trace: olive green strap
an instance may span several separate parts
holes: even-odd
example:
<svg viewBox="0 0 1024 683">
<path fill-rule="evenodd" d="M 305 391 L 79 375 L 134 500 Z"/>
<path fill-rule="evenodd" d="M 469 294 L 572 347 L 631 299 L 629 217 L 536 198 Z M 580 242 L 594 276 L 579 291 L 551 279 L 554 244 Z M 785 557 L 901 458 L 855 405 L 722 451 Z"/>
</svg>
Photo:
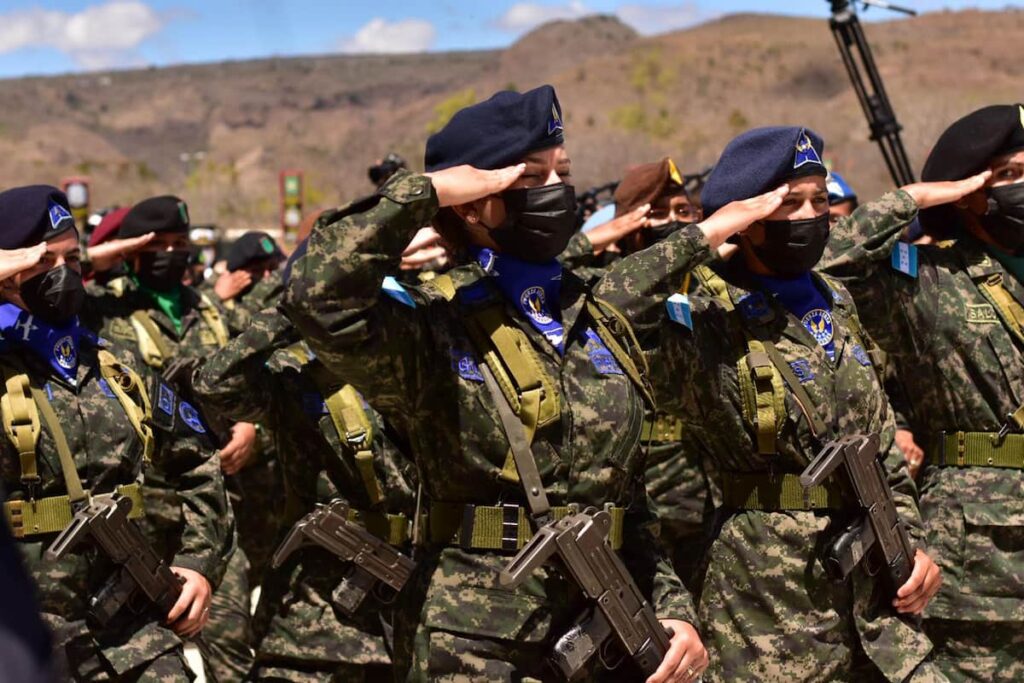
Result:
<svg viewBox="0 0 1024 683">
<path fill-rule="evenodd" d="M 228 330 L 217 309 L 204 293 L 201 298 L 200 314 L 213 333 L 218 347 L 223 348 L 228 344 L 230 339 Z"/>
<path fill-rule="evenodd" d="M 967 432 L 959 431 L 939 433 L 932 438 L 928 451 L 930 463 L 939 466 L 948 466 L 965 467 L 970 466 L 1015 469 L 1024 469 L 1024 434 L 1008 434 L 1001 436 L 995 432 Z"/>
<path fill-rule="evenodd" d="M 645 419 L 641 433 L 641 441 L 645 442 L 664 443 L 678 442 L 682 439 L 683 429 L 682 420 L 666 414 L 659 414 L 653 418 L 649 417 Z"/>
<path fill-rule="evenodd" d="M 780 474 L 723 472 L 721 476 L 722 486 L 723 505 L 728 508 L 765 511 L 839 509 L 850 506 L 844 500 L 841 489 L 829 480 L 825 484 L 805 489 L 800 482 L 800 474 L 784 473 Z"/>
<path fill-rule="evenodd" d="M 355 463 L 371 505 L 375 505 L 383 500 L 382 488 L 375 471 L 372 449 L 373 437 L 373 426 L 362 404 L 362 399 L 352 385 L 345 385 L 340 389 L 326 396 L 325 403 L 339 437 L 355 450 Z"/>
<path fill-rule="evenodd" d="M 978 282 L 980 290 L 987 299 L 994 305 L 1008 330 L 1018 342 L 1024 344 L 1024 310 L 1004 286 L 1001 273 L 989 274 L 984 280 Z"/>
<path fill-rule="evenodd" d="M 790 389 L 798 405 L 808 422 L 812 435 L 817 439 L 821 439 L 826 433 L 827 427 L 819 415 L 811 398 L 793 372 L 791 367 L 774 345 L 770 342 L 764 340 L 763 345 L 769 357 Z"/>
<path fill-rule="evenodd" d="M 21 472 L 21 482 L 31 489 L 41 481 L 37 471 L 36 448 L 41 429 L 37 407 L 31 396 L 30 382 L 27 372 L 20 368 L 16 370 L 3 363 L 0 367 L 4 377 L 3 393 L 0 402 L 5 433 L 18 452 Z"/>
<path fill-rule="evenodd" d="M 98 353 L 101 375 L 117 398 L 143 445 L 143 460 L 150 462 L 155 449 L 155 437 L 149 421 L 152 416 L 150 399 L 141 379 L 132 369 L 120 363 L 110 351 L 100 349 Z M 139 402 L 134 401 L 128 393 L 135 391 L 139 397 Z"/>
<path fill-rule="evenodd" d="M 411 524 L 407 516 L 399 514 L 391 514 L 372 511 L 363 511 L 350 508 L 348 515 L 349 521 L 358 523 L 375 536 L 394 546 L 400 546 L 411 540 L 410 528 Z"/>
<path fill-rule="evenodd" d="M 130 320 L 135 330 L 139 343 L 139 349 L 145 363 L 151 367 L 161 368 L 168 359 L 172 358 L 173 354 L 155 323 L 145 310 L 136 310 L 130 316 Z"/>
<path fill-rule="evenodd" d="M 88 492 L 84 489 L 64 432 L 44 390 L 36 386 L 32 386 L 31 391 L 42 418 L 51 434 L 57 450 L 69 500 L 71 505 L 88 499 Z"/>
<path fill-rule="evenodd" d="M 31 500 L 12 500 L 3 504 L 4 515 L 14 537 L 19 539 L 44 534 L 57 533 L 64 530 L 71 522 L 73 515 L 72 505 L 68 494 Z M 134 502 L 128 516 L 131 520 L 143 517 L 145 513 L 141 486 L 135 483 L 116 487 L 116 493 L 130 498 Z M 112 494 L 92 495 L 93 499 L 108 497 Z"/>
<path fill-rule="evenodd" d="M 655 409 L 656 403 L 652 387 L 649 381 L 649 367 L 632 327 L 622 313 L 607 301 L 593 296 L 587 300 L 586 305 L 588 313 L 595 324 L 595 332 L 621 367 L 637 388 L 650 409 Z M 623 337 L 630 349 L 636 349 L 636 354 L 631 353 L 619 342 Z"/>
<path fill-rule="evenodd" d="M 747 339 L 749 353 L 738 361 L 737 374 L 740 388 L 743 399 L 742 404 L 744 416 L 748 423 L 754 426 L 756 435 L 757 453 L 764 455 L 776 454 L 776 437 L 783 425 L 786 414 L 784 400 L 784 389 L 780 375 L 773 370 L 774 366 L 762 342 L 754 339 Z"/>
</svg>

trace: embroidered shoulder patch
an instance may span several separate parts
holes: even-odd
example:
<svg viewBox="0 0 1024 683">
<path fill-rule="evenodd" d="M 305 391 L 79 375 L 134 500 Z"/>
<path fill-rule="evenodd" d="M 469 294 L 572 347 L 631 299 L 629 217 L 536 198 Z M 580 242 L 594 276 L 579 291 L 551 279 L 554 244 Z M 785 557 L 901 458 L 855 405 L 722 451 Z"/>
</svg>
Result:
<svg viewBox="0 0 1024 683">
<path fill-rule="evenodd" d="M 585 331 L 586 339 L 584 348 L 595 369 L 601 374 L 606 375 L 620 375 L 624 374 L 618 363 L 599 337 L 596 332 L 589 328 Z"/>
<path fill-rule="evenodd" d="M 866 367 L 872 365 L 872 362 L 867 352 L 861 344 L 855 344 L 852 349 L 852 355 L 861 365 Z"/>
<path fill-rule="evenodd" d="M 480 370 L 477 362 L 471 353 L 451 348 L 450 353 L 452 369 L 457 372 L 460 377 L 464 379 L 476 382 L 483 382 L 484 378 Z"/>
<path fill-rule="evenodd" d="M 999 321 L 998 315 L 993 306 L 987 303 L 979 304 L 965 304 L 965 317 L 967 322 L 982 324 L 997 324 Z"/>
<path fill-rule="evenodd" d="M 910 244 L 903 242 L 897 242 L 894 247 L 891 256 L 891 264 L 893 269 L 912 278 L 917 278 L 918 274 L 918 249 L 916 245 Z"/>
<path fill-rule="evenodd" d="M 173 415 L 175 396 L 173 391 L 165 384 L 161 382 L 159 385 L 157 402 L 158 408 L 168 415 Z"/>
<path fill-rule="evenodd" d="M 191 429 L 197 433 L 202 434 L 206 434 L 206 429 L 198 412 L 195 408 L 185 401 L 180 401 L 178 413 L 182 419 Z"/>
<path fill-rule="evenodd" d="M 809 363 L 806 359 L 799 359 L 788 362 L 794 374 L 801 384 L 812 381 L 815 377 L 815 375 Z"/>
<path fill-rule="evenodd" d="M 765 296 L 760 292 L 752 292 L 743 296 L 737 303 L 738 308 L 743 316 L 748 319 L 756 320 L 764 318 L 771 313 L 771 309 Z"/>
</svg>

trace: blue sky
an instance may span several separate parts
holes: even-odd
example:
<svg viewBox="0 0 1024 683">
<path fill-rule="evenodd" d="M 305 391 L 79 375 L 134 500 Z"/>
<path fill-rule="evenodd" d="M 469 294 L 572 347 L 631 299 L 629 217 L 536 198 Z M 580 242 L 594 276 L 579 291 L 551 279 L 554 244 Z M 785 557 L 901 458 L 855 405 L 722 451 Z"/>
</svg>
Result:
<svg viewBox="0 0 1024 683">
<path fill-rule="evenodd" d="M 0 0 L 0 78 L 113 68 L 289 55 L 341 52 L 398 52 L 502 47 L 543 21 L 600 12 L 616 14 L 645 34 L 684 27 L 719 14 L 743 11 L 767 11 L 823 17 L 829 12 L 827 0 L 790 0 L 773 3 L 751 0 L 690 0 L 676 3 L 666 0 L 418 0 L 365 2 L 313 0 L 58 0 L 46 1 Z M 1008 6 L 1007 0 L 895 0 L 922 10 L 974 7 L 993 9 Z M 866 19 L 894 16 L 872 8 Z"/>
</svg>

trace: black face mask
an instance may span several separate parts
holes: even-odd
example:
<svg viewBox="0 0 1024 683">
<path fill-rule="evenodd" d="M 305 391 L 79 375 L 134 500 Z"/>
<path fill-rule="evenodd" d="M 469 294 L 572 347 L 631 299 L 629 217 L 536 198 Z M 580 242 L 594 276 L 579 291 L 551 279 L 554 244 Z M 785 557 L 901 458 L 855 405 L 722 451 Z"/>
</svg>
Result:
<svg viewBox="0 0 1024 683">
<path fill-rule="evenodd" d="M 763 264 L 775 273 L 784 277 L 795 277 L 810 271 L 821 258 L 829 238 L 829 213 L 824 213 L 811 219 L 764 221 L 766 242 L 760 246 L 752 246 L 753 251 Z"/>
<path fill-rule="evenodd" d="M 576 229 L 576 198 L 573 186 L 561 183 L 533 188 L 505 190 L 501 195 L 505 203 L 507 215 L 505 222 L 490 231 L 490 235 L 502 252 L 523 260 L 538 263 L 551 261 L 564 250 Z"/>
<path fill-rule="evenodd" d="M 62 325 L 79 313 L 85 300 L 85 290 L 81 274 L 66 265 L 62 265 L 30 278 L 22 283 L 19 291 L 29 313 L 51 324 Z"/>
<path fill-rule="evenodd" d="M 978 220 L 985 232 L 996 241 L 999 246 L 1015 256 L 1024 255 L 1024 182 L 1009 185 L 992 187 L 987 190 L 988 198 L 988 212 Z"/>
<path fill-rule="evenodd" d="M 174 251 L 142 252 L 139 256 L 139 270 L 136 274 L 142 284 L 154 290 L 166 292 L 181 284 L 184 275 L 188 267 L 190 256 L 190 252 L 186 250 L 172 250 Z"/>
</svg>

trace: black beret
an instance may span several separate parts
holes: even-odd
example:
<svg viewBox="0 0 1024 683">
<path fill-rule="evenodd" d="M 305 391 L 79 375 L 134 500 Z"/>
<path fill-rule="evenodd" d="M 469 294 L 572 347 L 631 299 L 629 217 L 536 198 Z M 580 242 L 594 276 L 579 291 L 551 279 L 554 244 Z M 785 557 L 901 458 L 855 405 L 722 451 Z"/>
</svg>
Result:
<svg viewBox="0 0 1024 683">
<path fill-rule="evenodd" d="M 140 236 L 150 232 L 187 233 L 190 225 L 188 211 L 186 203 L 178 197 L 168 195 L 150 198 L 134 205 L 124 218 L 118 233 L 120 238 L 127 238 Z"/>
<path fill-rule="evenodd" d="M 545 85 L 522 94 L 510 91 L 498 92 L 489 99 L 458 111 L 443 129 L 431 136 L 426 143 L 425 169 L 429 172 L 465 164 L 484 170 L 493 170 L 519 163 L 531 152 L 564 144 L 563 126 L 561 109 L 553 87 Z"/>
<path fill-rule="evenodd" d="M 284 259 L 284 255 L 272 237 L 265 232 L 251 231 L 244 234 L 233 243 L 229 249 L 227 257 L 227 270 L 234 271 L 246 267 L 250 262 L 275 257 Z"/>
<path fill-rule="evenodd" d="M 65 193 L 55 187 L 43 185 L 36 185 L 14 188 L 0 193 L 0 249 L 14 249 L 37 245 L 70 230 L 76 230 L 75 222 L 71 214 Z"/>
<path fill-rule="evenodd" d="M 760 127 L 745 132 L 728 143 L 702 190 L 701 198 L 705 215 L 710 215 L 732 201 L 748 199 L 773 189 L 786 180 L 811 175 L 825 176 L 827 171 L 822 161 L 824 142 L 817 134 L 806 127 Z"/>
<path fill-rule="evenodd" d="M 922 182 L 961 180 L 986 170 L 994 157 L 1024 148 L 1024 104 L 988 106 L 966 115 L 949 126 L 938 139 L 926 161 L 921 174 Z M 934 235 L 954 228 L 959 222 L 958 214 L 952 205 L 941 205 L 920 211 L 921 224 L 925 231 Z"/>
</svg>

